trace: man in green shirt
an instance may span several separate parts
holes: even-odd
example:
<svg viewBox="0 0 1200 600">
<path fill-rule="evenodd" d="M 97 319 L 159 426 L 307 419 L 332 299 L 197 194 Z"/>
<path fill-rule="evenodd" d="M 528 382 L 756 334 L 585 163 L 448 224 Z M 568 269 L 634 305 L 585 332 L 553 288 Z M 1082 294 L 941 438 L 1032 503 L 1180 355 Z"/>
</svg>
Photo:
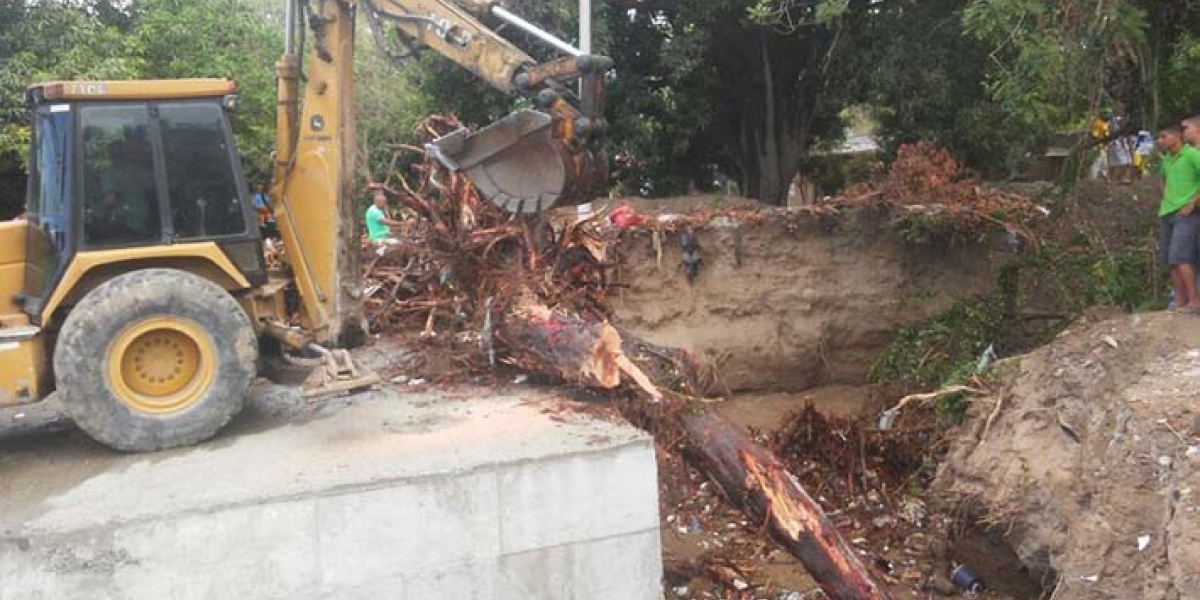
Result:
<svg viewBox="0 0 1200 600">
<path fill-rule="evenodd" d="M 1184 143 L 1182 129 L 1177 126 L 1170 126 L 1159 132 L 1158 145 L 1162 152 L 1163 196 L 1159 211 L 1161 222 L 1162 241 L 1161 254 L 1163 261 L 1170 266 L 1176 302 L 1179 309 L 1191 312 L 1200 312 L 1200 295 L 1196 287 L 1196 265 L 1198 261 L 1197 245 L 1200 241 L 1200 212 L 1196 211 L 1197 203 L 1200 198 L 1200 150 Z"/>
<path fill-rule="evenodd" d="M 367 209 L 365 217 L 369 241 L 377 246 L 377 254 L 384 256 L 387 247 L 399 243 L 394 237 L 391 228 L 401 226 L 403 222 L 389 218 L 387 210 L 387 198 L 385 192 L 381 189 L 376 189 L 373 198 L 373 204 Z"/>
<path fill-rule="evenodd" d="M 1181 122 L 1182 135 L 1185 142 L 1195 148 L 1200 149 L 1200 115 L 1194 115 Z"/>
</svg>

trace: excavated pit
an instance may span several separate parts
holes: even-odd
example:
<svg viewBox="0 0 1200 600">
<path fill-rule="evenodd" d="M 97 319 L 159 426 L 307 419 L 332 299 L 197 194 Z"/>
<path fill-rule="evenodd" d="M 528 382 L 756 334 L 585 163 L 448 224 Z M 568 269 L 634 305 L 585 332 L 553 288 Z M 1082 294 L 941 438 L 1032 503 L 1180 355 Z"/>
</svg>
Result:
<svg viewBox="0 0 1200 600">
<path fill-rule="evenodd" d="M 948 551 L 951 564 L 968 566 L 984 583 L 986 588 L 992 592 L 1014 600 L 1046 600 L 1052 593 L 1059 576 L 1053 569 L 1043 570 L 1026 566 L 1010 545 L 1002 528 L 981 522 L 977 516 L 960 522 L 961 528 L 951 537 Z"/>
</svg>

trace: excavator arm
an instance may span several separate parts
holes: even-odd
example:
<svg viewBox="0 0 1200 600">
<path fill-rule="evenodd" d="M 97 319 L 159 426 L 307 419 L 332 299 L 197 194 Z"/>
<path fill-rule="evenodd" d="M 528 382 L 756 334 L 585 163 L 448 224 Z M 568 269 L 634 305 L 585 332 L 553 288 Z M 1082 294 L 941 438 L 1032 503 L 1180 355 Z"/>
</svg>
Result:
<svg viewBox="0 0 1200 600">
<path fill-rule="evenodd" d="M 608 177 L 602 144 L 608 127 L 603 119 L 603 74 L 612 66 L 608 58 L 584 55 L 493 3 L 467 0 L 287 0 L 285 52 L 276 66 L 278 86 L 277 136 L 271 199 L 300 301 L 302 337 L 275 335 L 289 347 L 317 344 L 351 346 L 360 342 L 364 333 L 359 263 L 359 238 L 353 188 L 355 148 L 354 77 L 355 21 L 361 9 L 371 24 L 371 33 L 382 38 L 394 34 L 403 55 L 429 50 L 441 54 L 503 92 L 532 96 L 537 108 L 519 111 L 477 132 L 458 131 L 428 145 L 427 151 L 450 169 L 463 171 L 487 199 L 513 213 L 533 213 L 561 204 L 592 199 Z M 540 64 L 480 21 L 487 13 L 558 47 L 567 57 Z M 302 21 L 311 35 L 301 35 Z"/>
<path fill-rule="evenodd" d="M 534 96 L 539 110 L 519 111 L 473 135 L 462 130 L 432 144 L 426 149 L 449 169 L 464 171 L 485 197 L 512 213 L 540 212 L 554 205 L 588 200 L 596 195 L 608 176 L 601 145 L 608 126 L 603 121 L 603 73 L 613 66 L 608 58 L 585 55 L 493 2 L 471 0 L 360 0 L 377 35 L 388 25 L 393 26 L 404 55 L 427 49 L 446 57 L 504 93 Z M 488 13 L 553 45 L 568 56 L 542 65 L 477 19 Z M 582 79 L 579 95 L 566 84 Z"/>
<path fill-rule="evenodd" d="M 483 24 L 462 6 L 444 0 L 360 0 L 372 25 L 372 33 L 382 33 L 386 24 L 393 26 L 409 53 L 415 54 L 422 49 L 432 50 L 456 63 L 505 93 L 515 94 L 518 90 L 515 80 L 518 73 L 537 62 L 530 56 Z M 487 3 L 464 3 L 462 5 L 472 7 L 477 15 L 487 10 Z M 384 44 L 388 42 L 377 37 L 377 41 Z"/>
</svg>

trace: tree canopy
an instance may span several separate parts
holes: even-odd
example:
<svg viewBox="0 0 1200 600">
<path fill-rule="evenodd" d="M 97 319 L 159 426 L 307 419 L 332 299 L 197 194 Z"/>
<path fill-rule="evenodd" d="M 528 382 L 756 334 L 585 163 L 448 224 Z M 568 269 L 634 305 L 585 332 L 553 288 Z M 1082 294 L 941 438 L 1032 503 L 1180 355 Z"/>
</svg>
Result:
<svg viewBox="0 0 1200 600">
<path fill-rule="evenodd" d="M 140 0 L 133 2 L 102 0 L 43 1 L 0 0 L 0 57 L 6 57 L 0 70 L 0 155 L 23 156 L 29 140 L 22 90 L 33 82 L 58 79 L 106 79 L 200 77 L 228 77 L 236 81 L 242 95 L 242 108 L 234 117 L 239 146 L 252 176 L 264 173 L 272 146 L 275 102 L 272 66 L 282 50 L 282 35 L 253 5 L 237 0 Z"/>
</svg>

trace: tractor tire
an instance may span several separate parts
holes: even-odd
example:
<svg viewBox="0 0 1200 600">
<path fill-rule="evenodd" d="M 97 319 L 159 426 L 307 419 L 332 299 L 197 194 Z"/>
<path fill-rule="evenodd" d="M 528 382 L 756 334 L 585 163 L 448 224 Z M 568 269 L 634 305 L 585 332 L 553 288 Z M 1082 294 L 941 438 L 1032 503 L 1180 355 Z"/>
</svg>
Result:
<svg viewBox="0 0 1200 600">
<path fill-rule="evenodd" d="M 258 352 L 257 338 L 247 315 L 228 292 L 208 280 L 184 271 L 165 269 L 145 269 L 118 276 L 89 292 L 73 309 L 62 326 L 54 352 L 54 369 L 64 411 L 92 438 L 115 449 L 130 452 L 146 452 L 193 444 L 212 437 L 242 409 L 247 392 L 255 377 Z"/>
</svg>

